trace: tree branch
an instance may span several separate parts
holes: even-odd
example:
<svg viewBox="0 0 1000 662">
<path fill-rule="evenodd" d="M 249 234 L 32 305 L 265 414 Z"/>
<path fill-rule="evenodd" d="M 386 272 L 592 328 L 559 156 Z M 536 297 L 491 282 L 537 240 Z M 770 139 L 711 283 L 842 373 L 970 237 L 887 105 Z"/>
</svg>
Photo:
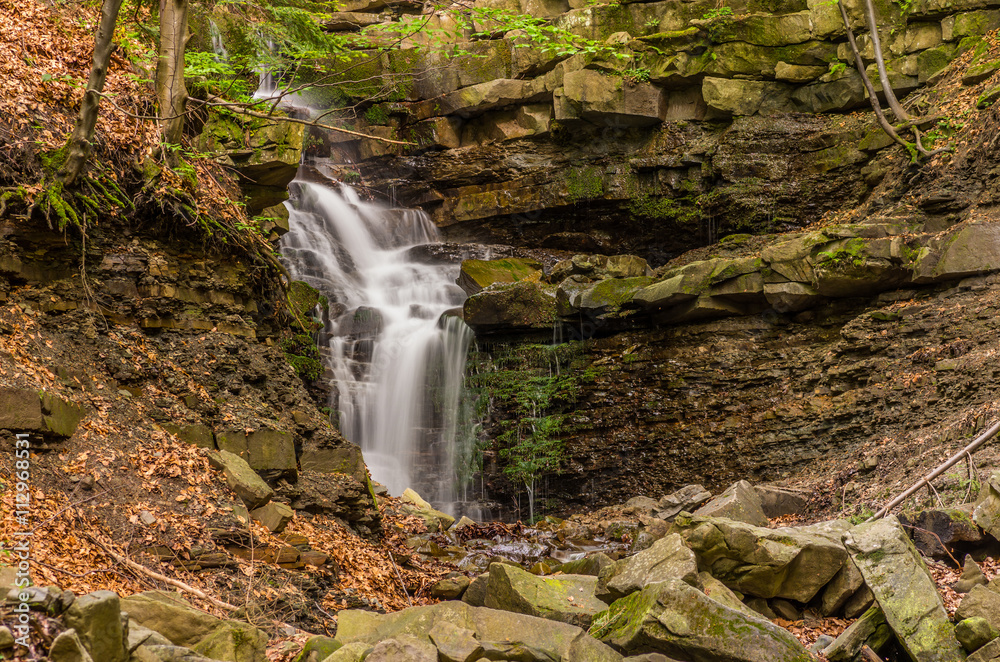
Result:
<svg viewBox="0 0 1000 662">
<path fill-rule="evenodd" d="M 290 117 L 276 118 L 272 115 L 251 110 L 244 104 L 229 102 L 214 95 L 208 95 L 208 102 L 202 102 L 206 106 L 225 107 L 230 108 L 248 116 L 266 119 L 286 121 L 338 132 L 362 138 L 374 140 L 390 144 L 409 146 L 417 146 L 417 143 L 395 140 L 367 134 L 335 126 L 320 123 L 310 120 L 306 120 Z"/>
</svg>

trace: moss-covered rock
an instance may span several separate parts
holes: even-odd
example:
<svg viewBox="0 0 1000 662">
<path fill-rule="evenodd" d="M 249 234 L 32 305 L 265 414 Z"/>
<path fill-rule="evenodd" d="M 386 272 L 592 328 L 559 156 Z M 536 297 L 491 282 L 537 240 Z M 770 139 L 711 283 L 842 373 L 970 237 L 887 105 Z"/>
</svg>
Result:
<svg viewBox="0 0 1000 662">
<path fill-rule="evenodd" d="M 658 652 L 683 659 L 705 660 L 716 659 L 738 662 L 807 662 L 813 658 L 790 633 L 766 620 L 726 606 L 706 596 L 702 591 L 675 578 L 656 583 L 617 601 L 595 618 L 590 632 L 603 641 L 627 653 Z"/>
<path fill-rule="evenodd" d="M 597 577 L 585 575 L 560 575 L 556 577 L 540 577 L 513 566 L 497 563 L 490 566 L 485 603 L 486 607 L 530 615 L 588 628 L 594 616 L 607 606 L 593 595 Z"/>
<path fill-rule="evenodd" d="M 732 589 L 746 594 L 764 598 L 781 598 L 807 603 L 838 573 L 848 556 L 839 538 L 851 526 L 845 521 L 826 522 L 810 526 L 769 529 L 722 518 L 687 517 L 682 515 L 674 521 L 688 545 L 699 559 L 699 565 Z"/>
<path fill-rule="evenodd" d="M 507 642 L 533 648 L 554 660 L 600 662 L 621 662 L 621 655 L 588 635 L 577 626 L 518 613 L 471 606 L 460 601 L 449 601 L 430 606 L 414 607 L 390 614 L 381 614 L 357 610 L 346 610 L 338 613 L 338 627 L 336 639 L 346 645 L 356 642 L 372 643 L 404 634 L 425 638 L 442 622 L 472 631 L 479 642 Z"/>
<path fill-rule="evenodd" d="M 930 573 L 906 532 L 893 515 L 852 528 L 844 537 L 844 542 L 867 585 L 872 591 L 890 626 L 907 654 L 916 662 L 958 662 L 965 658 Z"/>
<path fill-rule="evenodd" d="M 523 281 L 507 286 L 494 285 L 468 298 L 464 305 L 464 321 L 478 332 L 486 332 L 498 330 L 515 331 L 550 329 L 556 317 L 556 305 L 555 288 L 536 282 Z"/>
<path fill-rule="evenodd" d="M 827 647 L 820 652 L 831 662 L 852 662 L 858 658 L 863 646 L 868 646 L 877 653 L 893 638 L 892 632 L 885 620 L 884 615 L 878 607 L 872 607 L 853 623 Z"/>
<path fill-rule="evenodd" d="M 505 258 L 494 260 L 478 260 L 472 259 L 463 261 L 457 283 L 468 295 L 473 295 L 494 284 L 510 284 L 522 281 L 538 281 L 542 275 L 542 265 L 536 260 L 521 258 Z"/>
<path fill-rule="evenodd" d="M 697 562 L 694 553 L 685 545 L 681 536 L 675 533 L 658 540 L 649 548 L 605 567 L 601 570 L 595 592 L 597 597 L 609 603 L 638 591 L 650 584 L 672 578 L 680 579 L 689 583 L 695 582 L 698 574 Z"/>
</svg>

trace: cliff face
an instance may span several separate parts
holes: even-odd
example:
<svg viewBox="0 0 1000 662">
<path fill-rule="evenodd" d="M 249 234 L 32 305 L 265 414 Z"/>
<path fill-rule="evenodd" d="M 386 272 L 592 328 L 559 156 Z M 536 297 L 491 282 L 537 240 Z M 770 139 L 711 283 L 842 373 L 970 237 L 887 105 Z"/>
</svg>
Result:
<svg viewBox="0 0 1000 662">
<path fill-rule="evenodd" d="M 354 126 L 421 143 L 417 148 L 388 147 L 364 140 L 336 142 L 335 153 L 352 162 L 341 173 L 426 210 L 451 240 L 505 244 L 551 254 L 532 276 L 467 263 L 462 275 L 471 295 L 463 314 L 479 338 L 469 374 L 484 416 L 486 492 L 500 512 L 513 512 L 521 488 L 504 473 L 527 440 L 560 456 L 558 469 L 537 471 L 538 502 L 555 512 L 661 493 L 693 481 L 719 489 L 735 478 L 807 480 L 818 489 L 817 506 L 839 504 L 857 472 L 878 469 L 877 481 L 906 480 L 939 457 L 934 444 L 955 445 L 994 413 L 982 375 L 992 373 L 990 336 L 994 275 L 1000 266 L 995 218 L 997 180 L 988 150 L 996 131 L 995 47 L 980 36 L 996 27 L 999 14 L 987 4 L 879 6 L 891 83 L 910 108 L 932 116 L 930 138 L 953 145 L 954 152 L 917 164 L 873 124 L 833 5 L 739 6 L 724 21 L 697 3 L 639 3 L 573 8 L 546 6 L 560 25 L 615 44 L 630 55 L 622 62 L 594 56 L 545 59 L 510 35 L 469 45 L 494 55 L 429 65 L 412 52 L 408 66 L 422 73 L 397 101 L 369 106 Z M 390 67 L 402 60 L 392 55 L 377 66 Z M 861 37 L 866 59 L 873 47 Z"/>
<path fill-rule="evenodd" d="M 609 50 L 557 57 L 516 31 L 455 45 L 465 54 L 451 58 L 404 40 L 403 48 L 356 62 L 339 76 L 347 82 L 345 94 L 361 104 L 350 126 L 373 134 L 418 143 L 410 148 L 340 135 L 332 147 L 345 165 L 340 175 L 391 195 L 401 204 L 425 208 L 449 238 L 608 253 L 635 253 L 657 265 L 682 251 L 733 233 L 766 233 L 806 226 L 830 211 L 848 209 L 865 199 L 885 173 L 872 164 L 873 155 L 891 143 L 866 116 L 843 115 L 868 105 L 851 57 L 837 6 L 826 2 L 734 3 L 721 12 L 712 2 L 661 2 L 616 4 L 526 3 L 500 7 L 552 18 L 554 23 Z M 891 3 L 878 4 L 883 48 L 894 89 L 900 96 L 923 86 L 955 58 L 968 52 L 985 64 L 983 34 L 1000 22 L 990 0 L 970 0 L 962 3 L 913 2 L 903 8 Z M 387 19 L 375 6 L 359 3 L 349 21 L 332 22 L 328 29 L 345 31 Z M 848 3 L 855 28 L 863 34 L 863 17 L 856 3 Z M 874 53 L 864 33 L 859 42 L 866 59 Z"/>
</svg>

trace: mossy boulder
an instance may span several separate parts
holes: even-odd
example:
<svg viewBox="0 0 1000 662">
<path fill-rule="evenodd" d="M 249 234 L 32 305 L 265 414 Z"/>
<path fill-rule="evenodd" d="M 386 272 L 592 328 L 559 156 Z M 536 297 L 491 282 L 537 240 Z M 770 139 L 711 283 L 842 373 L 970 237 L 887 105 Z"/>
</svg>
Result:
<svg viewBox="0 0 1000 662">
<path fill-rule="evenodd" d="M 241 456 L 225 450 L 221 450 L 216 453 L 210 453 L 209 458 L 211 463 L 223 470 L 228 485 L 244 502 L 248 509 L 252 510 L 262 506 L 270 500 L 274 492 Z"/>
<path fill-rule="evenodd" d="M 914 662 L 960 662 L 965 657 L 930 573 L 906 532 L 894 515 L 852 528 L 844 537 L 844 542 L 902 647 Z"/>
<path fill-rule="evenodd" d="M 563 94 L 568 101 L 579 106 L 583 118 L 598 124 L 610 124 L 614 126 L 649 126 L 663 121 L 666 116 L 666 97 L 662 89 L 647 83 L 625 84 L 623 77 L 607 75 L 594 70 L 580 70 L 567 73 L 563 81 Z"/>
<path fill-rule="evenodd" d="M 726 660 L 730 662 L 807 662 L 813 658 L 791 633 L 766 620 L 726 606 L 708 597 L 700 590 L 677 578 L 653 584 L 618 601 L 595 618 L 591 631 L 593 635 L 617 649 L 629 654 L 656 652 L 682 659 L 701 660 Z"/>
<path fill-rule="evenodd" d="M 494 260 L 481 260 L 471 259 L 463 261 L 457 283 L 468 295 L 473 295 L 494 284 L 510 284 L 522 281 L 538 281 L 542 275 L 542 264 L 536 260 L 523 258 L 505 258 Z"/>
<path fill-rule="evenodd" d="M 195 652 L 213 659 L 234 662 L 256 662 L 263 659 L 268 638 L 266 633 L 246 623 L 218 618 L 191 607 L 180 594 L 161 591 L 148 591 L 121 599 L 121 610 L 129 614 L 131 620 L 164 636 L 175 645 L 192 648 Z"/>
<path fill-rule="evenodd" d="M 847 522 L 839 520 L 807 526 L 770 529 L 722 518 L 706 518 L 682 514 L 674 521 L 686 543 L 697 556 L 699 565 L 736 592 L 764 598 L 781 598 L 807 603 L 839 572 L 848 556 L 839 538 L 850 526 Z"/>
<path fill-rule="evenodd" d="M 593 595 L 598 578 L 586 575 L 561 575 L 554 577 L 539 577 L 517 567 L 494 562 L 490 567 L 485 603 L 486 607 L 530 615 L 579 626 L 585 628 L 589 626 L 594 616 L 607 606 Z"/>
<path fill-rule="evenodd" d="M 981 528 L 996 539 L 1000 539 L 1000 472 L 996 472 L 991 475 L 986 483 L 984 493 L 973 512 L 972 519 Z"/>
<path fill-rule="evenodd" d="M 481 607 L 473 607 L 460 601 L 449 601 L 430 606 L 414 607 L 387 614 L 356 610 L 346 610 L 338 613 L 338 627 L 336 639 L 347 646 L 358 641 L 371 645 L 379 641 L 407 634 L 428 640 L 442 622 L 470 631 L 484 649 L 502 644 L 532 649 L 546 656 L 540 658 L 559 661 L 620 662 L 623 657 L 611 648 L 589 636 L 581 628 L 568 624 L 527 615 Z M 511 659 L 511 656 L 497 655 L 495 659 Z"/>
<path fill-rule="evenodd" d="M 609 312 L 616 312 L 631 301 L 636 292 L 649 285 L 653 279 L 649 277 L 623 278 L 613 278 L 601 280 L 596 283 L 579 283 L 572 277 L 560 284 L 557 294 L 560 304 L 559 311 L 561 315 L 570 315 L 583 311 L 599 314 Z"/>
<path fill-rule="evenodd" d="M 697 261 L 667 272 L 662 280 L 642 289 L 634 295 L 633 300 L 648 308 L 664 308 L 690 301 L 705 293 L 710 285 L 713 274 L 725 269 L 730 261 L 716 260 Z"/>
<path fill-rule="evenodd" d="M 517 331 L 550 329 L 556 316 L 556 305 L 555 288 L 536 282 L 521 281 L 508 286 L 494 285 L 468 298 L 464 305 L 464 321 L 478 333 L 501 330 L 508 331 Z"/>
<path fill-rule="evenodd" d="M 599 579 L 595 590 L 597 597 L 609 603 L 635 592 L 652 583 L 672 578 L 678 578 L 690 583 L 695 582 L 698 572 L 697 562 L 694 554 L 685 544 L 680 535 L 674 533 L 657 541 L 649 548 L 629 557 L 617 561 L 603 568 L 600 572 Z"/>
<path fill-rule="evenodd" d="M 785 84 L 776 82 L 712 77 L 706 76 L 703 81 L 702 92 L 706 105 L 724 115 L 747 116 L 757 114 L 769 114 L 787 112 L 792 108 L 789 93 L 792 89 Z"/>
<path fill-rule="evenodd" d="M 877 653 L 894 637 L 881 610 L 876 606 L 869 609 L 845 630 L 828 646 L 820 652 L 831 662 L 853 662 L 858 659 L 863 647 L 868 646 Z"/>
<path fill-rule="evenodd" d="M 968 86 L 977 84 L 992 77 L 998 71 L 1000 71 L 1000 59 L 977 64 L 968 68 L 962 76 L 962 84 Z"/>
<path fill-rule="evenodd" d="M 13 387 L 1 387 L 0 392 L 0 428 L 16 432 L 36 432 L 57 437 L 71 437 L 87 411 L 82 406 L 49 392 Z"/>
<path fill-rule="evenodd" d="M 768 524 L 768 518 L 764 513 L 760 496 L 748 481 L 741 480 L 727 488 L 722 494 L 714 497 L 695 511 L 695 515 L 702 517 L 726 518 L 765 528 Z"/>
<path fill-rule="evenodd" d="M 944 238 L 931 240 L 920 252 L 912 265 L 914 283 L 941 282 L 1000 270 L 1000 224 L 987 222 L 964 225 L 952 230 Z"/>
</svg>

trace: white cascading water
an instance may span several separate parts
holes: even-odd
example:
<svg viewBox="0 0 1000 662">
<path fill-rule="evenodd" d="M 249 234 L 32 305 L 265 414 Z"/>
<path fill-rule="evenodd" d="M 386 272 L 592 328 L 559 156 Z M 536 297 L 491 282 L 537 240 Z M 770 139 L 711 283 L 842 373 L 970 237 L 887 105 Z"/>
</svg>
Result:
<svg viewBox="0 0 1000 662">
<path fill-rule="evenodd" d="M 469 453 L 461 439 L 459 418 L 466 358 L 473 332 L 460 319 L 443 313 L 462 304 L 466 295 L 455 283 L 457 265 L 422 264 L 410 257 L 409 248 L 438 241 L 437 229 L 422 211 L 385 208 L 360 200 L 356 192 L 346 186 L 339 189 L 301 180 L 292 183 L 294 198 L 290 206 L 290 232 L 283 237 L 281 250 L 291 277 L 308 282 L 331 300 L 331 310 L 324 334 L 328 347 L 323 356 L 337 389 L 330 407 L 340 412 L 340 428 L 345 437 L 360 445 L 373 478 L 386 486 L 395 496 L 411 486 L 440 509 L 456 512 L 458 499 L 456 475 L 464 472 Z"/>
</svg>

